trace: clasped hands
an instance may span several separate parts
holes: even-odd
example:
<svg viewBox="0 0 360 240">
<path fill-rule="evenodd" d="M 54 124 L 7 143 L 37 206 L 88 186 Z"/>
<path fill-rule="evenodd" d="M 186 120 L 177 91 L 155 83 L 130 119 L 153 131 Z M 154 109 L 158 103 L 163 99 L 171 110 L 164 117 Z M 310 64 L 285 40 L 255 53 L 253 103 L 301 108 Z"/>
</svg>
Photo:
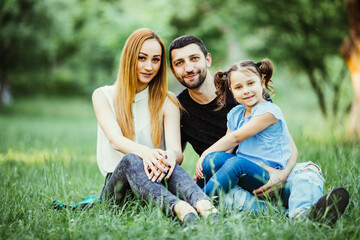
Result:
<svg viewBox="0 0 360 240">
<path fill-rule="evenodd" d="M 172 174 L 176 164 L 176 160 L 174 157 L 168 156 L 167 152 L 161 149 L 154 149 L 148 148 L 140 154 L 138 155 L 143 159 L 144 171 L 150 181 L 155 182 L 161 182 L 164 178 L 169 179 Z"/>
</svg>

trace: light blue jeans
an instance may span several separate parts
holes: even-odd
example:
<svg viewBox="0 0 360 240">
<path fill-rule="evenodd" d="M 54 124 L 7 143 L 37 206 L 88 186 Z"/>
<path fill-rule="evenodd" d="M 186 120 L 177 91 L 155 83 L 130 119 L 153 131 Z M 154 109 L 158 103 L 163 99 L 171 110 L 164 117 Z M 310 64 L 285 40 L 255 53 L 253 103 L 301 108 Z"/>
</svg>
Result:
<svg viewBox="0 0 360 240">
<path fill-rule="evenodd" d="M 323 189 L 324 179 L 322 176 L 321 170 L 318 166 L 311 162 L 297 163 L 296 165 L 288 177 L 280 196 L 283 204 L 289 210 L 289 217 L 291 220 L 299 213 L 304 210 L 308 210 L 311 206 L 315 204 L 323 194 Z M 232 184 L 229 190 L 222 199 L 226 208 L 242 211 L 252 211 L 255 213 L 259 213 L 269 208 L 266 201 L 258 198 L 250 193 L 249 191 L 254 190 L 253 187 L 246 186 L 247 180 L 251 186 L 252 185 L 250 175 L 243 172 L 239 173 L 233 170 L 234 169 L 241 169 L 242 172 L 248 168 L 241 167 L 233 166 L 232 170 L 227 173 L 229 179 L 233 179 L 236 174 L 240 179 L 238 185 Z M 218 173 L 226 174 L 221 169 L 221 163 L 225 163 L 227 158 L 233 158 L 234 155 L 219 152 L 210 156 L 211 160 L 204 158 L 203 169 L 213 168 L 212 174 L 216 175 Z M 268 179 L 268 174 L 262 174 L 264 183 L 266 183 Z M 311 164 L 317 167 L 319 171 L 306 167 Z M 198 184 L 206 190 L 206 186 L 202 186 L 203 182 L 199 181 Z M 239 164 L 244 164 L 244 161 L 239 161 Z M 212 176 L 207 176 L 208 180 Z M 260 178 L 256 175 L 256 179 Z"/>
</svg>

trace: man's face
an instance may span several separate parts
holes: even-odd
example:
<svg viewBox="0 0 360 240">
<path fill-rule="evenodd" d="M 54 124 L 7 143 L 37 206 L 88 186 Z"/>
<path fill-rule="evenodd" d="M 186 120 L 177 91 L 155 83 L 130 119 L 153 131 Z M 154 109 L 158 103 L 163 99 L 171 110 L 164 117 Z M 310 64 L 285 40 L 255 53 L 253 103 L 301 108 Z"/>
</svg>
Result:
<svg viewBox="0 0 360 240">
<path fill-rule="evenodd" d="M 173 48 L 172 52 L 172 65 L 171 69 L 174 75 L 181 84 L 189 89 L 193 89 L 199 87 L 205 80 L 207 75 L 207 71 L 211 64 L 211 58 L 209 54 L 205 57 L 199 46 L 195 44 L 190 44 L 182 48 L 174 49 Z"/>
</svg>

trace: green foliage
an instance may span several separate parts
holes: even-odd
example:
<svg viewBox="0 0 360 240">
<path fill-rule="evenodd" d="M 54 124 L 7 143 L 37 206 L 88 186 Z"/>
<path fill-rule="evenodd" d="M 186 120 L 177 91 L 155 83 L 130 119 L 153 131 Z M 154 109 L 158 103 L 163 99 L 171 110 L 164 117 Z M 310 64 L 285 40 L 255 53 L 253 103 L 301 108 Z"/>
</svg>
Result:
<svg viewBox="0 0 360 240">
<path fill-rule="evenodd" d="M 0 23 L 2 27 L 0 34 L 1 68 L 0 66 L 1 80 L 1 87 L 8 85 L 12 87 L 15 93 L 24 94 L 32 93 L 51 89 L 51 83 L 53 71 L 59 61 L 74 53 L 71 45 L 71 41 L 73 33 L 73 17 L 75 14 L 73 1 L 53 0 L 46 1 L 22 0 L 5 0 L 0 7 Z"/>
<path fill-rule="evenodd" d="M 346 144 L 329 137 L 320 140 L 298 132 L 294 135 L 299 151 L 299 162 L 311 160 L 320 165 L 326 178 L 325 193 L 340 185 L 348 189 L 351 197 L 349 206 L 344 215 L 333 228 L 308 221 L 291 224 L 285 214 L 271 211 L 258 216 L 242 212 L 222 211 L 219 222 L 212 223 L 202 219 L 197 226 L 186 228 L 175 218 L 163 214 L 160 209 L 153 207 L 145 202 L 129 198 L 125 205 L 111 211 L 106 205 L 98 204 L 88 212 L 74 213 L 68 209 L 58 213 L 51 209 L 51 202 L 56 199 L 71 204 L 82 200 L 89 195 L 97 195 L 101 190 L 104 179 L 96 165 L 96 123 L 90 100 L 76 99 L 38 98 L 19 100 L 11 107 L 2 112 L 0 116 L 0 188 L 0 239 L 162 239 L 340 239 L 359 239 L 360 229 L 357 223 L 360 212 L 359 202 L 360 170 L 358 163 L 359 143 Z M 193 171 L 197 157 L 193 152 L 187 150 L 184 166 L 189 173 Z"/>
<path fill-rule="evenodd" d="M 192 34 L 200 37 L 205 43 L 213 58 L 213 70 L 223 69 L 235 62 L 247 58 L 259 60 L 266 57 L 274 61 L 275 72 L 282 68 L 291 69 L 292 76 L 288 80 L 299 81 L 305 76 L 309 83 L 304 91 L 313 90 L 323 114 L 335 116 L 338 111 L 345 112 L 349 109 L 350 101 L 345 104 L 341 102 L 344 95 L 344 83 L 348 78 L 347 69 L 339 54 L 339 47 L 347 34 L 346 12 L 343 0 L 329 1 L 291 0 L 286 2 L 266 0 L 253 1 L 235 0 L 185 0 L 175 4 L 169 4 L 167 0 L 109 1 L 93 0 L 78 1 L 62 0 L 5 0 L 0 7 L 0 23 L 2 27 L 0 34 L 1 63 L 0 68 L 0 91 L 9 84 L 15 97 L 37 93 L 65 95 L 90 94 L 98 86 L 115 83 L 121 51 L 127 38 L 135 29 L 146 27 L 158 32 L 167 45 L 175 38 L 184 34 Z M 176 88 L 175 79 L 169 72 L 169 86 Z M 170 89 L 176 93 L 180 89 Z"/>
<path fill-rule="evenodd" d="M 170 24 L 176 29 L 176 35 L 174 38 L 179 36 L 189 34 L 197 36 L 203 40 L 208 50 L 211 54 L 214 62 L 216 66 L 223 65 L 226 61 L 227 53 L 226 44 L 227 46 L 226 31 L 226 26 L 224 26 L 223 21 L 219 12 L 217 6 L 212 6 L 208 1 L 198 0 L 188 0 L 182 2 L 183 6 L 177 11 L 175 11 Z"/>
<path fill-rule="evenodd" d="M 229 0 L 225 1 L 213 0 L 189 0 L 185 1 L 188 11 L 180 10 L 174 14 L 172 23 L 179 33 L 184 34 L 188 33 L 196 35 L 203 39 L 213 56 L 215 65 L 230 65 L 237 61 L 247 58 L 254 59 L 260 59 L 269 58 L 274 61 L 276 70 L 280 67 L 290 68 L 293 72 L 300 76 L 305 74 L 315 94 L 320 109 L 324 117 L 329 115 L 336 116 L 339 110 L 347 111 L 348 107 L 343 108 L 339 107 L 343 91 L 343 82 L 349 79 L 344 61 L 337 61 L 340 57 L 339 49 L 347 34 L 348 30 L 345 5 L 343 0 L 330 1 L 292 0 L 284 2 L 271 0 L 245 1 Z M 294 77 L 296 82 L 300 77 Z"/>
<path fill-rule="evenodd" d="M 306 74 L 313 90 L 316 95 L 320 109 L 324 116 L 328 116 L 330 108 L 333 115 L 337 114 L 342 85 L 345 79 L 347 80 L 345 62 L 334 65 L 328 63 L 340 58 L 339 48 L 347 35 L 348 30 L 345 6 L 343 0 L 331 1 L 313 1 L 307 0 L 297 1 L 293 0 L 285 2 L 268 0 L 252 1 L 236 1 L 232 0 L 224 1 L 213 0 L 209 1 L 197 0 L 192 4 L 196 6 L 197 11 L 189 17 L 181 18 L 181 12 L 175 22 L 179 25 L 178 29 L 184 32 L 189 31 L 197 32 L 204 40 L 209 41 L 211 47 L 215 46 L 215 57 L 218 53 L 223 60 L 227 57 L 229 61 L 222 61 L 229 65 L 249 55 L 251 59 L 260 58 L 270 58 L 275 62 L 276 66 L 289 67 L 298 74 Z M 206 29 L 203 34 L 200 29 Z M 210 31 L 214 28 L 218 31 Z M 227 47 L 221 47 L 224 43 Z M 334 74 L 334 67 L 337 71 Z"/>
<path fill-rule="evenodd" d="M 2 63 L 1 68 L 9 69 L 9 72 L 29 70 L 41 64 L 49 64 L 55 57 L 59 47 L 59 43 L 67 40 L 70 36 L 71 22 L 66 21 L 71 13 L 68 4 L 63 1 L 52 0 L 48 1 L 18 0 L 5 0 L 0 9 L 1 16 L 0 21 L 2 27 L 0 35 L 0 44 L 2 55 Z M 63 9 L 63 12 L 56 12 L 55 9 Z M 62 34 L 58 35 L 59 31 Z"/>
<path fill-rule="evenodd" d="M 317 97 L 318 103 L 323 115 L 328 116 L 330 107 L 334 116 L 336 115 L 343 81 L 347 80 L 346 75 L 346 67 L 344 62 L 335 66 L 329 63 L 340 57 L 339 49 L 346 36 L 348 31 L 346 13 L 344 1 L 340 0 L 334 1 L 318 1 L 304 0 L 300 1 L 292 0 L 285 3 L 279 1 L 261 0 L 250 2 L 242 1 L 238 4 L 243 6 L 246 9 L 251 9 L 250 14 L 240 15 L 232 14 L 236 20 L 246 23 L 248 27 L 259 39 L 253 47 L 249 49 L 248 53 L 261 58 L 269 58 L 284 66 L 288 66 L 294 71 L 300 74 L 305 73 Z M 334 75 L 334 68 L 338 70 Z M 342 66 L 343 70 L 337 66 Z"/>
<path fill-rule="evenodd" d="M 5 0 L 4 4 L 0 6 L 0 21 L 2 28 L 0 35 L 1 64 L 0 87 L 10 84 L 12 91 L 16 97 L 23 95 L 36 93 L 59 94 L 90 94 L 98 85 L 111 84 L 115 81 L 122 47 L 130 34 L 138 28 L 145 27 L 150 28 L 159 33 L 164 39 L 166 43 L 173 34 L 169 23 L 171 15 L 175 8 L 167 7 L 167 1 L 161 0 L 153 2 L 143 0 L 135 1 L 110 1 L 90 0 L 84 1 L 56 0 L 42 1 L 34 0 Z M 171 11 L 163 10 L 160 18 L 158 12 L 166 7 Z"/>
</svg>

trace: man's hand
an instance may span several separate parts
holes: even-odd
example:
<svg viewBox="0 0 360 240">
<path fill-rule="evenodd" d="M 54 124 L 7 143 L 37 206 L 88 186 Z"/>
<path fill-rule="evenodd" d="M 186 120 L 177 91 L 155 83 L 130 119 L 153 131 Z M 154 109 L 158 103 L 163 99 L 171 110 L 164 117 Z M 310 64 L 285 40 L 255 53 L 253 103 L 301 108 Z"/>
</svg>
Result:
<svg viewBox="0 0 360 240">
<path fill-rule="evenodd" d="M 265 166 L 262 167 L 269 173 L 270 178 L 268 182 L 266 184 L 259 188 L 253 191 L 253 194 L 259 197 L 263 197 L 266 194 L 270 196 L 280 187 L 285 183 L 287 179 L 289 174 L 287 171 L 283 170 L 279 170 L 271 167 Z"/>
</svg>

